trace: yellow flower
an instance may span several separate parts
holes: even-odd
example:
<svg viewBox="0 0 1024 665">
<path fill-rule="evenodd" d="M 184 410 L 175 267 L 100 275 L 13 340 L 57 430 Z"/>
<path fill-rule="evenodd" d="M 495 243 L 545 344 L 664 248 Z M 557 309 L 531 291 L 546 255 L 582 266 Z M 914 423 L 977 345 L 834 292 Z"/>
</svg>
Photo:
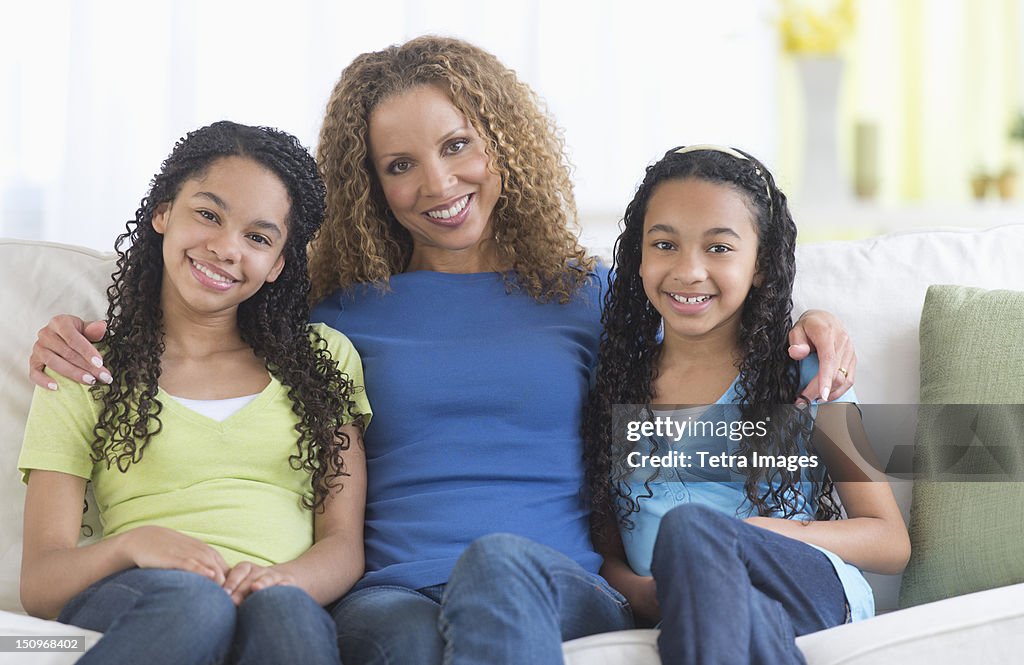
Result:
<svg viewBox="0 0 1024 665">
<path fill-rule="evenodd" d="M 783 46 L 786 52 L 806 55 L 833 55 L 837 53 L 844 42 L 852 35 L 856 21 L 855 0 L 779 0 L 782 11 L 779 25 Z"/>
</svg>

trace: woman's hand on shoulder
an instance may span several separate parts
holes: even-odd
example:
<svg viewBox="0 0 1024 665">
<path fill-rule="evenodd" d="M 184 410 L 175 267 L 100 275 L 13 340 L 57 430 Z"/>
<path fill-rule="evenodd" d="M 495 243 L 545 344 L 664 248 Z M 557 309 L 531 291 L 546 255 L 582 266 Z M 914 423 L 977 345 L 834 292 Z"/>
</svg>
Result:
<svg viewBox="0 0 1024 665">
<path fill-rule="evenodd" d="M 848 335 L 841 321 L 833 314 L 819 310 L 808 310 L 800 318 L 789 333 L 789 355 L 796 360 L 804 360 L 813 350 L 817 353 L 819 364 L 819 372 L 801 392 L 801 396 L 810 401 L 820 398 L 827 402 L 842 396 L 854 383 L 857 361 L 852 341 Z"/>
<path fill-rule="evenodd" d="M 296 579 L 280 566 L 261 566 L 249 561 L 242 561 L 234 566 L 229 572 L 225 581 L 222 586 L 230 596 L 235 605 L 239 605 L 252 593 L 273 586 L 286 585 L 297 586 Z"/>
<path fill-rule="evenodd" d="M 230 568 L 219 552 L 202 541 L 169 528 L 149 525 L 136 528 L 123 534 L 124 546 L 132 562 L 140 568 L 157 568 L 185 570 L 205 576 L 219 585 L 223 585 L 229 572 Z"/>
<path fill-rule="evenodd" d="M 92 385 L 98 380 L 109 384 L 113 380 L 102 364 L 102 358 L 92 342 L 100 341 L 105 333 L 106 325 L 104 321 L 85 322 L 80 318 L 69 315 L 59 315 L 54 317 L 39 331 L 29 359 L 29 375 L 34 384 L 56 391 L 57 385 L 43 370 L 48 367 L 58 374 L 77 382 Z"/>
</svg>

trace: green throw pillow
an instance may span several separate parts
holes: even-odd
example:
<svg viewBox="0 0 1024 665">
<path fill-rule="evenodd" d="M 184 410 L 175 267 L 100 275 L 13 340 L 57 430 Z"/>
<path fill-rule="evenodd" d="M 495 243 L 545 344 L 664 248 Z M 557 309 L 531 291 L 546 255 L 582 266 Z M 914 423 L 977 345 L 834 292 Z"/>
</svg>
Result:
<svg viewBox="0 0 1024 665">
<path fill-rule="evenodd" d="M 912 555 L 901 584 L 900 607 L 905 607 L 1024 581 L 1024 426 L 1024 292 L 941 285 L 928 288 L 921 320 L 921 401 L 915 445 L 915 476 L 910 528 Z"/>
</svg>

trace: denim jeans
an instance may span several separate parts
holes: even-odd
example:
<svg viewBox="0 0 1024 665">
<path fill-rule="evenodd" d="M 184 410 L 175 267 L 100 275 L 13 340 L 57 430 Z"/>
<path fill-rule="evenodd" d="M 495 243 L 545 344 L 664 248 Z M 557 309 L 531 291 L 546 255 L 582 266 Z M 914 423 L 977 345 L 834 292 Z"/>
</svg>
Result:
<svg viewBox="0 0 1024 665">
<path fill-rule="evenodd" d="M 684 504 L 669 511 L 661 521 L 651 566 L 656 583 L 656 592 L 662 615 L 661 632 L 657 642 L 663 662 L 674 665 L 693 664 L 709 665 L 728 664 L 774 665 L 806 663 L 795 643 L 795 637 L 841 624 L 846 620 L 845 592 L 829 559 L 813 547 L 703 506 Z"/>
<path fill-rule="evenodd" d="M 382 586 L 364 588 L 342 599 L 332 611 L 337 626 L 342 659 L 345 665 L 502 665 L 542 665 L 563 663 L 561 642 L 592 634 L 630 628 L 633 624 L 629 605 L 603 579 L 582 569 L 578 564 L 557 551 L 524 538 L 508 534 L 490 534 L 473 542 L 458 560 L 447 584 L 416 591 L 402 587 Z"/>
<path fill-rule="evenodd" d="M 299 662 L 338 665 L 339 659 L 333 623 L 328 614 L 302 589 L 289 586 L 272 587 L 252 593 L 236 608 L 227 593 L 215 583 L 200 575 L 181 570 L 132 568 L 112 575 L 94 584 L 70 601 L 62 611 L 58 621 L 105 633 L 102 639 L 78 661 L 83 665 L 93 663 L 198 664 L 229 662 L 243 664 Z"/>
</svg>

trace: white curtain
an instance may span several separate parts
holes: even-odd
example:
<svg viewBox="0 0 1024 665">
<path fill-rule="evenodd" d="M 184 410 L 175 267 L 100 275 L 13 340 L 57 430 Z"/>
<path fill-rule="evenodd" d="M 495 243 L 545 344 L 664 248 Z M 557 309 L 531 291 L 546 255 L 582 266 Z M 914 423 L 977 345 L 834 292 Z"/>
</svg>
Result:
<svg viewBox="0 0 1024 665">
<path fill-rule="evenodd" d="M 562 125 L 574 164 L 580 208 L 586 218 L 613 220 L 620 215 L 648 163 L 676 144 L 712 141 L 742 146 L 773 164 L 778 157 L 777 36 L 771 22 L 772 0 L 747 0 L 651 2 L 523 0 L 513 3 L 489 3 L 476 0 L 385 0 L 381 2 L 154 0 L 41 0 L 6 4 L 0 35 L 0 236 L 45 239 L 107 249 L 135 211 L 151 177 L 176 140 L 189 130 L 222 118 L 285 128 L 313 148 L 326 100 L 340 71 L 355 55 L 429 32 L 466 38 L 493 52 L 539 92 Z"/>
</svg>

